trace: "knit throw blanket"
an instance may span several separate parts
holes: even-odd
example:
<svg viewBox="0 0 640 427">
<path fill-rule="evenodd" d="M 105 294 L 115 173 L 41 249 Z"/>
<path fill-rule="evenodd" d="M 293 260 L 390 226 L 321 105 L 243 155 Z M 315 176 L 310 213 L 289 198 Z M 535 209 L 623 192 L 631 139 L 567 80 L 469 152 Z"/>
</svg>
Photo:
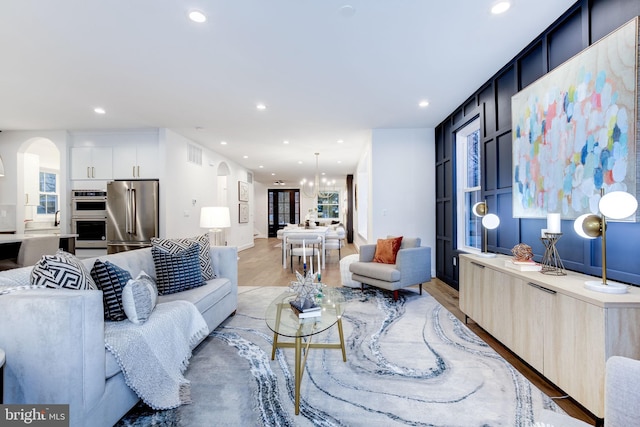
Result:
<svg viewBox="0 0 640 427">
<path fill-rule="evenodd" d="M 201 314 L 192 303 L 185 301 L 174 301 L 158 304 L 145 324 L 135 324 L 128 321 L 112 322 L 105 322 L 105 346 L 115 357 L 123 372 L 126 383 L 145 403 L 155 410 L 170 409 L 190 402 L 190 382 L 182 375 L 188 366 L 192 349 L 210 332 Z"/>
</svg>

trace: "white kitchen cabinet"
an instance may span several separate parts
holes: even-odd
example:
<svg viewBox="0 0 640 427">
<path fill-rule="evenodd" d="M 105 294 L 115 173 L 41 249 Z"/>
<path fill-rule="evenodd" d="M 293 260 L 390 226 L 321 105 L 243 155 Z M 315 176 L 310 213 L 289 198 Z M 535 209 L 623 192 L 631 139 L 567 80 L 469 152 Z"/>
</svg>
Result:
<svg viewBox="0 0 640 427">
<path fill-rule="evenodd" d="M 594 280 L 591 276 L 570 272 L 565 276 L 546 275 L 539 272 L 518 271 L 505 266 L 505 262 L 510 257 L 502 256 L 489 259 L 463 253 L 460 257 L 460 279 L 459 304 L 462 311 L 511 350 L 599 418 L 604 418 L 604 381 L 606 360 L 610 357 L 616 355 L 640 359 L 640 288 L 631 286 L 626 294 L 607 294 L 586 290 L 584 286 L 584 280 Z"/>
<path fill-rule="evenodd" d="M 71 179 L 76 180 L 90 180 L 94 179 L 105 180 L 113 178 L 112 159 L 112 147 L 71 147 Z"/>
<path fill-rule="evenodd" d="M 158 178 L 158 156 L 159 152 L 157 143 L 152 142 L 140 142 L 133 144 L 118 144 L 113 147 L 113 173 L 115 179 Z"/>
<path fill-rule="evenodd" d="M 24 187 L 24 205 L 33 206 L 39 205 L 39 183 L 40 159 L 38 155 L 28 153 L 24 153 L 24 179 L 23 183 Z"/>
</svg>

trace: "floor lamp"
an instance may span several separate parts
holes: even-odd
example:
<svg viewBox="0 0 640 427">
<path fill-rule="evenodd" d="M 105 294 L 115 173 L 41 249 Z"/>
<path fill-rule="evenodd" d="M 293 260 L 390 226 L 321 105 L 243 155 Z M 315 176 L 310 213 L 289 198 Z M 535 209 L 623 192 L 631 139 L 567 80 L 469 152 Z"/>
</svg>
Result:
<svg viewBox="0 0 640 427">
<path fill-rule="evenodd" d="M 214 237 L 213 246 L 227 246 L 224 237 L 224 229 L 230 227 L 230 215 L 228 207 L 202 207 L 200 215 L 200 227 L 209 229 L 209 230 L 213 235 Z"/>
</svg>

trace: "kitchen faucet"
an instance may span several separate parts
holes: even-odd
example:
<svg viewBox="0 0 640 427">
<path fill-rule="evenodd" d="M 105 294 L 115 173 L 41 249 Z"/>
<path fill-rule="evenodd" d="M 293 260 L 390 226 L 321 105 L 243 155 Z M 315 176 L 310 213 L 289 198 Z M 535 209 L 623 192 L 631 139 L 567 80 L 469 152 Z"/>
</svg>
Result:
<svg viewBox="0 0 640 427">
<path fill-rule="evenodd" d="M 58 227 L 56 226 L 60 225 L 59 214 L 60 214 L 60 210 L 58 210 L 55 212 L 54 219 L 54 227 Z"/>
</svg>

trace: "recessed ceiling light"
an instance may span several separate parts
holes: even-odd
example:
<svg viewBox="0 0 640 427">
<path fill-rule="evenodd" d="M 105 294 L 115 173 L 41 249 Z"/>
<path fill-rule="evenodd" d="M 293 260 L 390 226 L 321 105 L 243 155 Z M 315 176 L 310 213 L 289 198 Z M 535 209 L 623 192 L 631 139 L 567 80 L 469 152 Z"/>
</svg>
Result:
<svg viewBox="0 0 640 427">
<path fill-rule="evenodd" d="M 419 107 L 422 108 L 426 108 L 429 104 L 430 103 L 426 100 L 423 100 L 419 102 Z"/>
<path fill-rule="evenodd" d="M 243 157 L 244 159 L 248 159 L 250 157 L 248 155 L 244 155 Z"/>
<path fill-rule="evenodd" d="M 197 23 L 202 23 L 206 22 L 207 19 L 203 12 L 196 10 L 192 10 L 194 11 L 190 11 L 188 15 L 190 20 Z"/>
<path fill-rule="evenodd" d="M 501 1 L 499 2 L 494 4 L 491 9 L 491 13 L 494 14 L 500 14 L 506 12 L 510 7 L 510 2 L 506 1 Z"/>
<path fill-rule="evenodd" d="M 271 173 L 272 177 L 273 176 L 277 175 L 275 173 Z"/>
<path fill-rule="evenodd" d="M 98 114 L 106 114 L 106 110 L 105 109 L 100 107 L 96 107 L 95 109 L 94 107 L 94 112 Z"/>
<path fill-rule="evenodd" d="M 256 106 L 257 109 L 263 111 L 261 110 L 266 110 L 266 105 L 262 103 L 258 103 Z"/>
<path fill-rule="evenodd" d="M 227 145 L 227 142 L 225 141 L 221 141 L 220 144 L 223 145 Z"/>
<path fill-rule="evenodd" d="M 348 18 L 353 16 L 355 13 L 355 9 L 352 5 L 348 5 L 348 4 L 341 7 L 340 8 L 340 14 L 344 17 Z"/>
<path fill-rule="evenodd" d="M 289 142 L 288 140 L 284 140 L 283 143 L 284 144 L 286 145 L 290 143 Z"/>
<path fill-rule="evenodd" d="M 337 140 L 338 145 L 339 144 L 342 144 L 344 141 L 341 139 Z"/>
<path fill-rule="evenodd" d="M 340 160 L 337 161 L 338 165 L 339 164 L 343 162 Z"/>
<path fill-rule="evenodd" d="M 302 164 L 304 163 L 300 160 L 299 159 L 298 164 Z"/>
</svg>

